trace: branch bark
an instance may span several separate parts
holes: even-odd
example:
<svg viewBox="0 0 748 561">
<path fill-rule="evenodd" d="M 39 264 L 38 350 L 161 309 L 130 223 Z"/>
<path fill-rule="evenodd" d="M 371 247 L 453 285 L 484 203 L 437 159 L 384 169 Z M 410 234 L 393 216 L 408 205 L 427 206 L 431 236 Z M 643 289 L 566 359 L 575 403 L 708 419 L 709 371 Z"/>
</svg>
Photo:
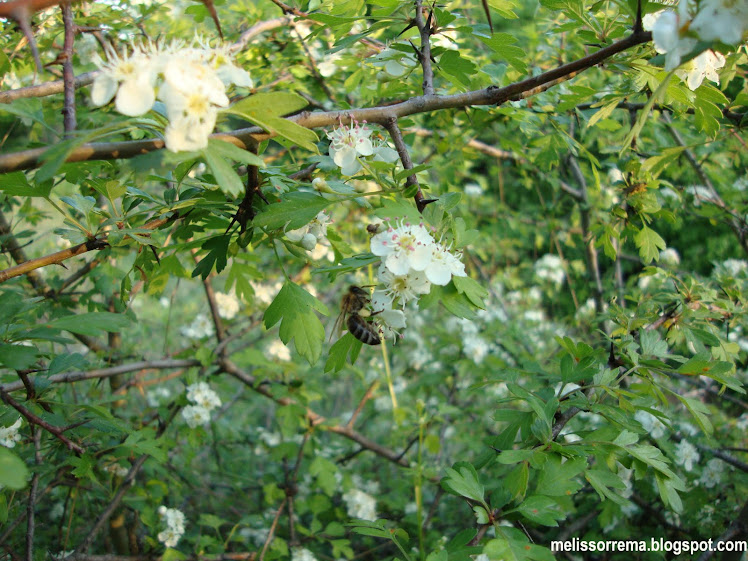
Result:
<svg viewBox="0 0 748 561">
<path fill-rule="evenodd" d="M 397 119 L 411 115 L 441 110 L 462 108 L 470 106 L 495 105 L 526 98 L 575 76 L 580 72 L 592 67 L 617 54 L 651 40 L 651 32 L 638 32 L 586 56 L 548 71 L 504 87 L 491 86 L 485 89 L 444 96 L 430 95 L 420 96 L 392 105 L 324 112 L 302 112 L 287 119 L 306 128 L 313 129 L 348 124 L 353 120 L 383 125 L 393 118 Z M 73 162 L 92 160 L 109 160 L 132 157 L 165 147 L 162 139 L 151 140 L 85 144 L 73 150 L 66 161 Z M 47 148 L 38 148 L 0 156 L 0 173 L 38 167 Z M 232 142 L 245 150 L 250 138 L 258 142 L 274 136 L 257 127 L 250 127 L 226 133 L 215 133 L 213 137 Z"/>
</svg>

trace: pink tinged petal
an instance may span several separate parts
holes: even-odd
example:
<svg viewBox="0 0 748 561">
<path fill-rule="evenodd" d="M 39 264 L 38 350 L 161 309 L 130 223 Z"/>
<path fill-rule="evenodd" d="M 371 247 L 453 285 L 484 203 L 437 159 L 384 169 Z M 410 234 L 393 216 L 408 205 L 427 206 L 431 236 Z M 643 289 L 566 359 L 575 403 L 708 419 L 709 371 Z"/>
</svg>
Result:
<svg viewBox="0 0 748 561">
<path fill-rule="evenodd" d="M 115 104 L 117 111 L 128 116 L 139 116 L 144 114 L 151 109 L 155 101 L 155 91 L 146 77 L 136 80 L 129 80 L 122 83 L 117 93 Z"/>
<path fill-rule="evenodd" d="M 371 251 L 374 255 L 379 256 L 383 256 L 388 255 L 393 252 L 394 247 L 388 241 L 386 236 L 386 232 L 373 236 L 370 243 Z"/>
<path fill-rule="evenodd" d="M 102 73 L 94 80 L 91 95 L 92 103 L 96 106 L 103 106 L 110 102 L 111 100 L 117 92 L 118 86 L 118 82 L 107 73 Z"/>
</svg>

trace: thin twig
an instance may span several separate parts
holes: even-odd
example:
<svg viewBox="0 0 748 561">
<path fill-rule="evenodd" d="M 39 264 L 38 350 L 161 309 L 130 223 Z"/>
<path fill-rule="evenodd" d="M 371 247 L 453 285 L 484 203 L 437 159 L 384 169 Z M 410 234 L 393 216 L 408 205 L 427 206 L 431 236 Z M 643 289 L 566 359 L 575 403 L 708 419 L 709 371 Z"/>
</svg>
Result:
<svg viewBox="0 0 748 561">
<path fill-rule="evenodd" d="M 61 6 L 62 13 L 65 32 L 64 33 L 63 62 L 62 61 L 63 74 L 64 92 L 63 123 L 65 132 L 68 137 L 77 127 L 75 92 L 76 85 L 73 64 L 73 51 L 75 28 L 72 9 L 69 2 L 64 2 Z"/>
<path fill-rule="evenodd" d="M 274 519 L 269 530 L 268 535 L 258 558 L 258 561 L 263 561 L 265 555 L 269 546 L 272 541 L 274 534 L 275 530 L 277 527 L 279 519 L 285 506 L 287 501 L 287 497 L 284 497 L 283 501 L 276 512 Z"/>
<path fill-rule="evenodd" d="M 413 164 L 406 146 L 401 132 L 398 126 L 396 118 L 392 117 L 384 125 L 388 131 L 405 170 L 409 170 L 413 168 Z M 417 188 L 414 198 L 419 212 L 423 212 L 427 204 L 422 192 L 417 178 L 415 174 L 410 174 L 406 180 L 406 189 L 413 186 Z"/>
<path fill-rule="evenodd" d="M 21 405 L 10 396 L 6 391 L 0 390 L 0 397 L 5 403 L 18 411 L 30 424 L 40 426 L 64 443 L 68 449 L 80 455 L 86 450 L 63 435 L 63 430 L 48 423 Z"/>
<path fill-rule="evenodd" d="M 415 5 L 415 22 L 420 35 L 421 43 L 420 47 L 417 51 L 420 63 L 423 70 L 423 82 L 422 87 L 424 96 L 429 96 L 434 94 L 434 75 L 431 60 L 431 49 L 430 42 L 431 28 L 430 21 L 425 22 L 423 16 L 422 0 L 416 0 Z M 433 16 L 433 11 L 429 15 L 429 21 Z"/>
</svg>

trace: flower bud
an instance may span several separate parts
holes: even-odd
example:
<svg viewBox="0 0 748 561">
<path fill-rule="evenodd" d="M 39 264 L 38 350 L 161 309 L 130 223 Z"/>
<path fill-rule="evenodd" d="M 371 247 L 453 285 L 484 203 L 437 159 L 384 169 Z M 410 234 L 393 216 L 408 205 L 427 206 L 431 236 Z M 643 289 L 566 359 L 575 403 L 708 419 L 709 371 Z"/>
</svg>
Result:
<svg viewBox="0 0 748 561">
<path fill-rule="evenodd" d="M 315 177 L 312 181 L 312 185 L 314 189 L 320 192 L 325 192 L 329 193 L 333 192 L 332 190 L 324 178 L 320 177 Z"/>
<path fill-rule="evenodd" d="M 310 251 L 316 247 L 317 243 L 317 238 L 313 234 L 307 233 L 302 238 L 300 243 L 303 248 Z"/>
</svg>

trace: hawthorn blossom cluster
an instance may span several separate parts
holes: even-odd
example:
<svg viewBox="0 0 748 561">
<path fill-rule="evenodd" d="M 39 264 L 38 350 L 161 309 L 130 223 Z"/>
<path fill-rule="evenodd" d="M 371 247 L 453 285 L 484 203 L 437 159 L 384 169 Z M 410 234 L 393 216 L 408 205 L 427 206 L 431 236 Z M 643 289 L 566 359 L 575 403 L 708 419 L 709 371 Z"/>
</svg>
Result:
<svg viewBox="0 0 748 561">
<path fill-rule="evenodd" d="M 393 309 L 393 306 L 405 307 L 407 303 L 429 293 L 433 284 L 441 286 L 447 285 L 453 276 L 466 276 L 464 265 L 461 260 L 461 254 L 452 253 L 449 246 L 436 241 L 423 223 L 414 224 L 406 220 L 397 220 L 395 224 L 388 224 L 383 230 L 372 237 L 370 243 L 372 253 L 382 258 L 378 273 L 379 280 L 385 285 L 384 290 L 375 290 L 371 300 L 374 313 L 378 313 L 384 328 L 385 336 L 395 334 L 394 330 L 405 328 L 405 318 L 402 311 Z"/>
<path fill-rule="evenodd" d="M 168 547 L 175 547 L 185 531 L 185 516 L 180 510 L 173 508 L 168 508 L 162 505 L 157 509 L 160 516 L 161 522 L 165 525 L 165 529 L 156 536 L 158 540 Z"/>
<path fill-rule="evenodd" d="M 658 53 L 665 54 L 665 70 L 669 71 L 681 66 L 681 59 L 696 49 L 699 41 L 720 41 L 727 44 L 736 45 L 742 42 L 744 34 L 748 28 L 748 4 L 743 0 L 702 0 L 694 14 L 692 0 L 680 0 L 676 11 L 664 10 L 644 16 L 644 28 L 652 31 L 655 48 Z M 725 65 L 724 55 L 712 50 L 706 50 L 687 62 L 676 72 L 686 83 L 691 90 L 697 89 L 705 78 L 718 84 L 720 79 L 716 71 Z"/>
<path fill-rule="evenodd" d="M 190 428 L 194 428 L 198 426 L 207 424 L 210 420 L 210 412 L 215 408 L 221 406 L 221 401 L 216 392 L 211 389 L 207 383 L 203 382 L 197 382 L 187 387 L 187 398 L 192 404 L 185 407 L 182 411 L 182 415 Z"/>
<path fill-rule="evenodd" d="M 393 164 L 398 158 L 397 152 L 388 146 L 384 140 L 372 141 L 370 137 L 374 131 L 367 126 L 365 120 L 362 124 L 353 120 L 348 127 L 342 124 L 327 135 L 330 140 L 329 154 L 335 164 L 339 166 L 343 175 L 350 176 L 354 175 L 362 169 L 361 157 L 374 156 L 374 161 L 382 161 Z"/>
<path fill-rule="evenodd" d="M 176 43 L 165 45 L 154 43 L 134 45 L 131 53 L 118 53 L 111 48 L 107 53 L 107 61 L 97 60 L 102 72 L 94 80 L 91 95 L 94 106 L 102 106 L 114 99 L 116 111 L 128 116 L 141 116 L 152 108 L 157 99 L 163 102 L 169 122 L 164 134 L 166 147 L 173 152 L 197 150 L 207 147 L 208 138 L 215 126 L 218 108 L 229 106 L 226 90 L 229 85 L 252 87 L 252 80 L 247 72 L 234 64 L 228 45 L 213 47 L 197 38 L 192 45 L 186 46 Z"/>
<path fill-rule="evenodd" d="M 372 521 L 377 521 L 376 503 L 376 499 L 367 493 L 359 489 L 354 488 L 343 494 L 342 498 L 345 503 L 348 514 L 351 518 Z"/>
<path fill-rule="evenodd" d="M 21 441 L 21 436 L 18 432 L 22 423 L 22 419 L 20 416 L 17 421 L 12 426 L 6 427 L 0 426 L 0 445 L 9 448 L 15 447 L 16 442 Z"/>
</svg>

